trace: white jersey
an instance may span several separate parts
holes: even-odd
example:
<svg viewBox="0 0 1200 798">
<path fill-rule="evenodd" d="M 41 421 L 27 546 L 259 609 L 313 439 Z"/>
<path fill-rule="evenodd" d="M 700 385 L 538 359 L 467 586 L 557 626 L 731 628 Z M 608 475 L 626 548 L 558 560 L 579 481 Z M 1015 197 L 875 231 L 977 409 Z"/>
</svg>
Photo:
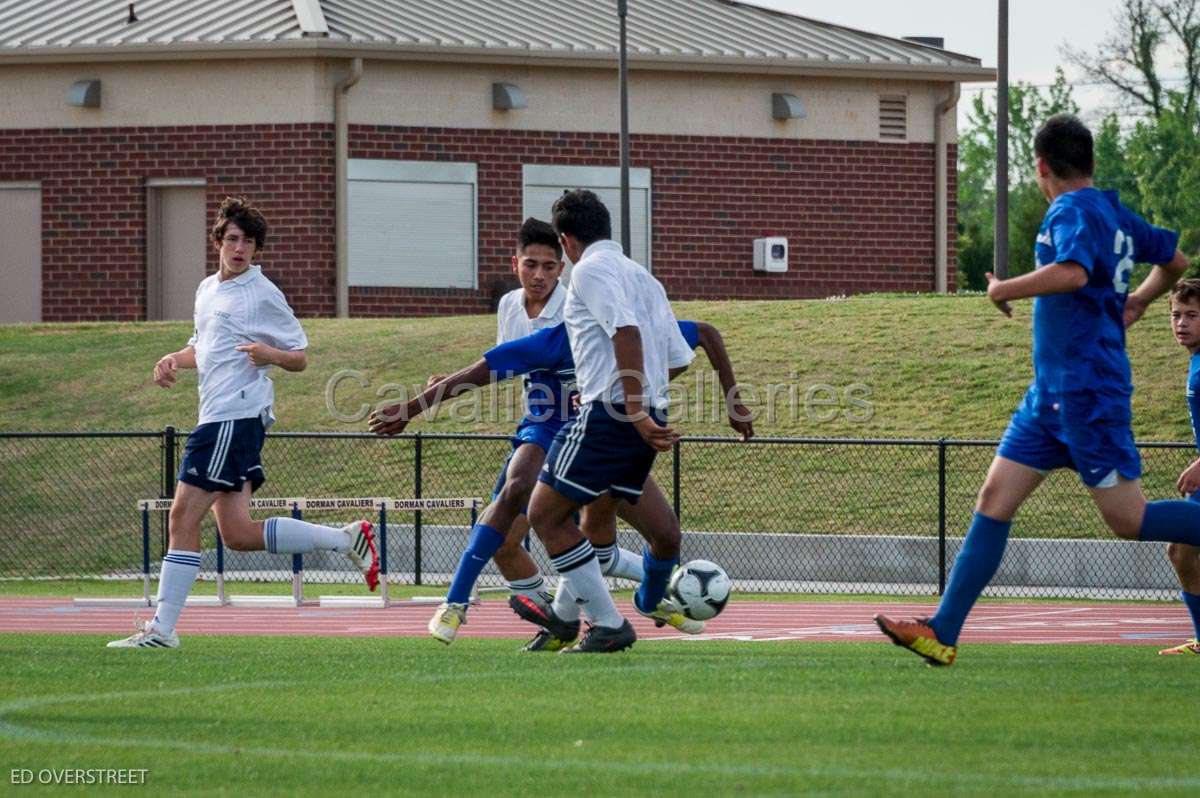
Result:
<svg viewBox="0 0 1200 798">
<path fill-rule="evenodd" d="M 524 303 L 524 290 L 519 288 L 502 295 L 497 310 L 497 345 L 516 340 L 544 328 L 555 326 L 563 321 L 563 312 L 567 291 L 559 280 L 538 316 L 530 319 Z"/>
<path fill-rule="evenodd" d="M 306 350 L 309 341 L 283 294 L 261 271 L 261 266 L 253 265 L 239 276 L 221 282 L 218 272 L 203 280 L 196 291 L 194 307 L 194 332 L 188 344 L 194 348 L 199 378 L 199 424 L 260 416 L 267 427 L 275 420 L 270 410 L 274 400 L 273 383 L 267 375 L 270 367 L 255 367 L 247 353 L 235 350 L 238 345 L 260 342 L 285 351 Z"/>
<path fill-rule="evenodd" d="M 662 409 L 667 407 L 668 368 L 687 366 L 695 356 L 682 336 L 663 286 L 644 268 L 624 255 L 619 244 L 610 240 L 601 240 L 589 245 L 573 268 L 564 313 L 582 404 L 605 398 L 616 405 L 624 402 L 624 394 L 618 372 L 612 338 L 619 327 L 634 326 L 639 328 L 643 352 L 643 375 L 647 406 Z"/>
</svg>

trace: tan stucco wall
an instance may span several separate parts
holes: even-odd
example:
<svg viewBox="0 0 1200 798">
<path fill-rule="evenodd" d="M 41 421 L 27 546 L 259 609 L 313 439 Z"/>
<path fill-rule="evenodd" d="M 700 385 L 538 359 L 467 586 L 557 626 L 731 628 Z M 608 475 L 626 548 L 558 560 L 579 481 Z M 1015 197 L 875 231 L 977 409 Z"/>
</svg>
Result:
<svg viewBox="0 0 1200 798">
<path fill-rule="evenodd" d="M 0 66 L 0 128 L 93 127 L 208 124 L 212 125 L 333 121 L 332 87 L 347 71 L 347 61 L 253 59 L 245 60 Z M 933 142 L 933 108 L 949 94 L 949 84 L 875 80 L 634 70 L 630 81 L 631 131 L 638 133 L 878 141 L 879 94 L 903 94 L 908 96 L 909 142 Z M 348 107 L 351 123 L 449 127 L 569 131 L 617 131 L 617 79 L 613 70 L 516 66 L 497 64 L 446 64 L 367 60 L 362 81 L 350 91 Z M 102 106 L 97 109 L 72 108 L 65 102 L 70 85 L 81 78 L 102 80 Z M 497 80 L 517 84 L 528 99 L 528 109 L 501 112 L 491 108 L 491 84 Z M 808 116 L 801 120 L 775 121 L 770 113 L 772 92 L 792 93 L 803 102 Z M 949 141 L 955 141 L 954 114 L 947 123 Z"/>
<path fill-rule="evenodd" d="M 933 142 L 933 108 L 948 96 L 951 85 L 911 82 L 723 74 L 692 72 L 633 72 L 630 81 L 630 126 L 633 133 L 680 134 L 878 141 L 878 110 L 880 93 L 908 95 L 909 141 Z M 561 70 L 500 65 L 458 65 L 367 61 L 362 81 L 351 91 L 350 114 L 353 123 L 571 131 L 617 131 L 617 80 L 613 70 L 571 69 L 568 81 Z M 515 111 L 496 111 L 491 108 L 491 84 L 496 81 L 513 83 L 522 90 L 530 107 Z M 805 104 L 807 119 L 778 121 L 771 116 L 771 93 L 792 93 Z M 950 141 L 955 140 L 951 114 Z"/>
<path fill-rule="evenodd" d="M 201 61 L 0 66 L 0 128 L 95 127 L 210 124 L 215 125 L 319 121 L 332 122 L 331 92 L 323 85 L 326 69 L 311 60 L 255 60 L 237 61 Z M 102 97 L 101 108 L 78 108 L 67 105 L 68 90 L 77 79 L 101 79 Z"/>
</svg>

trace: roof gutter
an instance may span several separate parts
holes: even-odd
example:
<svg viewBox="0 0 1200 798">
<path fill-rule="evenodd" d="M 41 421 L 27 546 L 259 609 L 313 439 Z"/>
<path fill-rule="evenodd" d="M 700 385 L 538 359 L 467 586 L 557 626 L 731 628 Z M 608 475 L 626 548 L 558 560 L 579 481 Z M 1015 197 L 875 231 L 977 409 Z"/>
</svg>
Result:
<svg viewBox="0 0 1200 798">
<path fill-rule="evenodd" d="M 88 47 L 37 47 L 0 49 L 0 64 L 62 63 L 177 60 L 182 57 L 200 59 L 261 58 L 368 58 L 391 60 L 497 63 L 554 67 L 608 68 L 617 64 L 616 52 L 537 51 L 526 48 L 499 48 L 420 46 L 367 42 L 355 43 L 317 35 L 277 42 L 238 42 L 215 45 L 208 43 L 134 44 Z M 753 59 L 696 55 L 679 56 L 629 54 L 631 70 L 693 71 L 898 79 L 974 82 L 993 82 L 996 78 L 996 69 L 975 64 L 919 63 L 902 64 L 847 60 L 838 61 L 777 58 Z"/>
<path fill-rule="evenodd" d="M 955 82 L 948 98 L 937 105 L 934 114 L 935 200 L 935 274 L 934 279 L 935 291 L 940 294 L 948 293 L 948 236 L 948 149 L 946 131 L 946 120 L 956 107 L 961 97 L 961 85 Z"/>
<path fill-rule="evenodd" d="M 361 80 L 363 72 L 363 58 L 354 58 L 350 65 L 350 73 L 334 86 L 335 160 L 336 294 L 336 314 L 338 318 L 349 318 L 348 263 L 348 123 L 346 106 L 348 90 Z"/>
</svg>

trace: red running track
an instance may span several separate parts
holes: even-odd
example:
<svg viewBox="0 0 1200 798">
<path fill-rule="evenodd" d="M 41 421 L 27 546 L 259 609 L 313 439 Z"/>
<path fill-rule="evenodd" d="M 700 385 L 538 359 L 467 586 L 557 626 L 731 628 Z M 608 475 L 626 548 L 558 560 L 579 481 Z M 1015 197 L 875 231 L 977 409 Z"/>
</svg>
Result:
<svg viewBox="0 0 1200 798">
<path fill-rule="evenodd" d="M 981 604 L 973 611 L 960 642 L 1137 644 L 1158 645 L 1186 640 L 1194 635 L 1188 615 L 1181 605 Z M 632 619 L 641 639 L 739 640 L 744 641 L 810 640 L 833 641 L 860 640 L 886 642 L 870 619 L 878 611 L 900 618 L 931 614 L 933 606 L 927 603 L 749 602 L 731 604 L 721 616 L 710 622 L 705 634 L 690 638 L 670 628 L 658 629 L 635 613 L 628 602 L 618 602 L 622 612 Z M 188 607 L 177 628 L 181 635 L 318 635 L 341 636 L 425 636 L 433 604 L 381 608 L 261 607 Z M 149 608 L 75 606 L 70 599 L 0 598 L 0 632 L 80 633 L 122 635 L 132 632 L 134 617 L 151 617 Z M 460 632 L 461 637 L 525 638 L 533 628 L 516 617 L 502 601 L 487 601 L 470 609 L 469 622 Z"/>
</svg>

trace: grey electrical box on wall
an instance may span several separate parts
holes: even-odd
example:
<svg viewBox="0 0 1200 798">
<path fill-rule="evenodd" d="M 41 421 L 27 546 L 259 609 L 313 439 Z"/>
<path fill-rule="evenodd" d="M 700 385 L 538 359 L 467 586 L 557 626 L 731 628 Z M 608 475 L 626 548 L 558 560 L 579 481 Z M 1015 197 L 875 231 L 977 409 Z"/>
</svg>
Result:
<svg viewBox="0 0 1200 798">
<path fill-rule="evenodd" d="M 779 273 L 788 271 L 788 240 L 783 237 L 768 237 L 754 240 L 753 270 L 761 272 Z"/>
</svg>

